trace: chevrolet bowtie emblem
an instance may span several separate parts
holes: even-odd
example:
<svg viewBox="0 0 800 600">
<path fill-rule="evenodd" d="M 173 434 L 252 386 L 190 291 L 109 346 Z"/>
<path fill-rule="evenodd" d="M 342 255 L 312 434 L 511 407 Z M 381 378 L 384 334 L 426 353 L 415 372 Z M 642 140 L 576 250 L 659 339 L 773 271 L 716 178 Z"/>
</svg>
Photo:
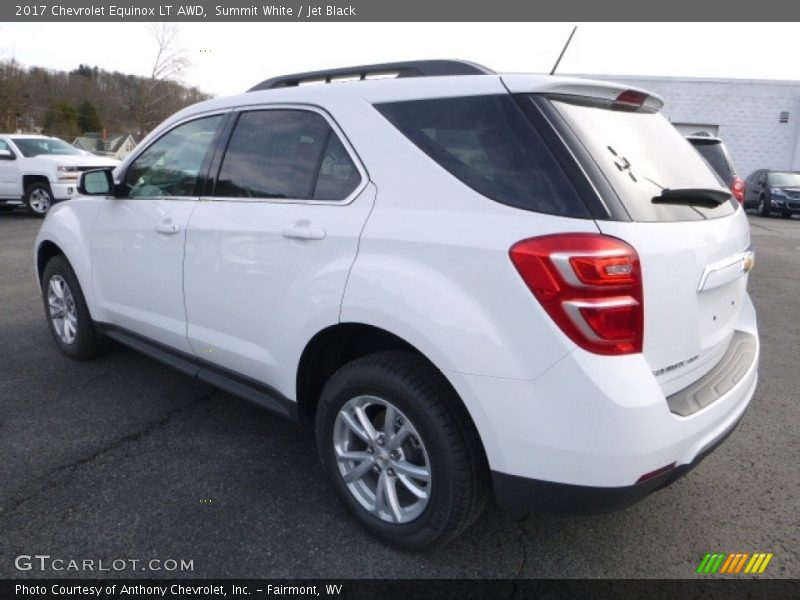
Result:
<svg viewBox="0 0 800 600">
<path fill-rule="evenodd" d="M 754 254 L 751 252 L 744 256 L 742 264 L 742 270 L 745 272 L 749 272 L 753 268 L 754 264 Z"/>
</svg>

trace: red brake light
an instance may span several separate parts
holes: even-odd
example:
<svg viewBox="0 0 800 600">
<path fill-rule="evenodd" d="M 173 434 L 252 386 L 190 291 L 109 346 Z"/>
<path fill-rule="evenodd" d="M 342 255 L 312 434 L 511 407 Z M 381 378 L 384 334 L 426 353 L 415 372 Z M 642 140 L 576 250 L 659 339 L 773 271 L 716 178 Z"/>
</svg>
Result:
<svg viewBox="0 0 800 600">
<path fill-rule="evenodd" d="M 734 196 L 740 204 L 743 204 L 746 187 L 745 181 L 739 177 L 735 177 L 731 184 L 731 191 Z"/>
<path fill-rule="evenodd" d="M 584 349 L 598 354 L 615 355 L 641 352 L 643 341 L 643 298 L 640 265 L 638 255 L 632 247 L 619 239 L 598 234 L 576 233 L 551 235 L 521 241 L 510 248 L 510 258 L 531 291 L 549 315 L 567 336 Z"/>
<path fill-rule="evenodd" d="M 612 107 L 621 110 L 635 110 L 642 107 L 648 97 L 646 93 L 633 90 L 625 90 L 618 95 L 614 101 Z"/>
</svg>

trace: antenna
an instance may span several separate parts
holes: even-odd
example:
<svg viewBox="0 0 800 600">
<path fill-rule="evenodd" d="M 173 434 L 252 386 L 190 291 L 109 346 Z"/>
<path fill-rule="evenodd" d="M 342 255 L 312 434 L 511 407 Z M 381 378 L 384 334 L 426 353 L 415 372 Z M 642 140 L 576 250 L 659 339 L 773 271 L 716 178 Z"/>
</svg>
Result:
<svg viewBox="0 0 800 600">
<path fill-rule="evenodd" d="M 550 73 L 551 76 L 554 75 L 573 37 L 577 29 L 577 26 L 574 26 L 572 31 L 569 36 Z"/>
</svg>

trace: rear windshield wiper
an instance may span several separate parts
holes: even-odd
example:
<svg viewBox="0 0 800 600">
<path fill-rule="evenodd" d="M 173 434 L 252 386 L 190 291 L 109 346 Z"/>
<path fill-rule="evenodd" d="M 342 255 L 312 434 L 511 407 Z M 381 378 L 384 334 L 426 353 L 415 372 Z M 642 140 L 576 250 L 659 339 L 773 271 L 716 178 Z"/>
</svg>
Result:
<svg viewBox="0 0 800 600">
<path fill-rule="evenodd" d="M 708 208 L 714 208 L 719 206 L 731 198 L 731 193 L 722 190 L 710 188 L 682 188 L 678 189 L 663 189 L 659 196 L 652 197 L 652 203 L 657 204 L 678 204 L 692 206 L 698 206 Z"/>
</svg>

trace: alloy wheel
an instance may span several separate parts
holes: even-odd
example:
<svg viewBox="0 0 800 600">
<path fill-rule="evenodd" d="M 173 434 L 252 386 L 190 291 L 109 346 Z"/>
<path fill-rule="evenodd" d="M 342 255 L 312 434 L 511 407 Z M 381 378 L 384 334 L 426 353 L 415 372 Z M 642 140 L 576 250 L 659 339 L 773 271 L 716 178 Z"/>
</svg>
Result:
<svg viewBox="0 0 800 600">
<path fill-rule="evenodd" d="M 57 336 L 64 344 L 69 345 L 75 341 L 78 329 L 76 305 L 71 291 L 66 281 L 59 275 L 54 275 L 49 279 L 48 290 L 48 298 L 49 316 Z"/>
<path fill-rule="evenodd" d="M 429 503 L 432 483 L 431 468 L 427 449 L 417 429 L 407 416 L 389 401 L 375 396 L 363 395 L 352 398 L 344 404 L 337 414 L 333 431 L 333 443 L 338 470 L 351 494 L 365 510 L 385 522 L 396 524 L 409 523 L 422 515 Z"/>
<path fill-rule="evenodd" d="M 51 203 L 51 197 L 47 190 L 41 188 L 37 188 L 30 193 L 28 203 L 32 210 L 38 214 L 45 214 L 50 207 Z"/>
</svg>

